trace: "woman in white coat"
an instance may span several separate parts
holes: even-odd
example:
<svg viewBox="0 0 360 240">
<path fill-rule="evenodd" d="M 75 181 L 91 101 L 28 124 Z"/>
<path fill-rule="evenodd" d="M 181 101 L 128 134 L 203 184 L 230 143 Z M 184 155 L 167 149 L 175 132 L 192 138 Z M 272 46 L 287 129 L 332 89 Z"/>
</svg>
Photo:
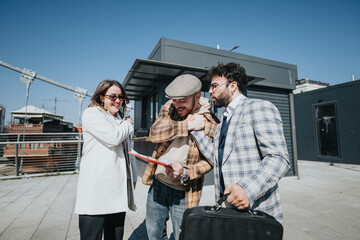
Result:
<svg viewBox="0 0 360 240">
<path fill-rule="evenodd" d="M 123 87 L 119 82 L 112 80 L 105 80 L 100 83 L 91 99 L 91 103 L 87 109 L 83 112 L 82 123 L 84 140 L 83 153 L 80 165 L 80 171 L 77 190 L 75 213 L 79 215 L 79 221 L 80 237 L 87 240 L 96 239 L 101 240 L 104 231 L 104 239 L 122 239 L 124 231 L 125 213 L 128 210 L 135 210 L 134 198 L 133 194 L 132 173 L 129 155 L 127 153 L 128 149 L 128 138 L 132 133 L 134 129 L 132 119 L 124 119 L 124 114 L 126 110 L 126 105 L 129 101 Z"/>
</svg>

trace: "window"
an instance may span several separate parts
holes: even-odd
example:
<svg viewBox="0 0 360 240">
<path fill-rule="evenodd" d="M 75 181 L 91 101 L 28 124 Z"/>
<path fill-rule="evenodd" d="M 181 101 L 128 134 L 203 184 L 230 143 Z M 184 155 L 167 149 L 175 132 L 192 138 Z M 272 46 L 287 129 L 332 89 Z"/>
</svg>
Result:
<svg viewBox="0 0 360 240">
<path fill-rule="evenodd" d="M 159 112 L 159 109 L 158 104 L 159 98 L 157 93 L 156 93 L 152 95 L 145 101 L 145 126 L 147 129 L 151 129 L 150 128 L 155 121 L 157 116 Z"/>
<path fill-rule="evenodd" d="M 339 150 L 339 146 L 337 126 L 337 121 L 336 106 L 334 102 L 330 104 L 324 104 L 315 106 L 316 123 L 317 131 L 317 138 L 318 152 L 320 156 L 333 157 L 340 157 Z"/>
</svg>

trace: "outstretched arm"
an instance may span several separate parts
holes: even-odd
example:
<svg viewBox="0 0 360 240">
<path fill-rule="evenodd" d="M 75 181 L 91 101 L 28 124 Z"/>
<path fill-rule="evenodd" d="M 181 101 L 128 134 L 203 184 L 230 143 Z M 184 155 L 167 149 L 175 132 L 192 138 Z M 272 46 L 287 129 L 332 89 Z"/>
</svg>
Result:
<svg viewBox="0 0 360 240">
<path fill-rule="evenodd" d="M 207 136 L 203 130 L 198 130 L 200 131 L 191 131 L 190 133 L 193 137 L 195 140 L 200 152 L 204 155 L 206 159 L 208 159 L 212 165 L 214 161 L 213 156 L 213 144 L 209 137 Z"/>
</svg>

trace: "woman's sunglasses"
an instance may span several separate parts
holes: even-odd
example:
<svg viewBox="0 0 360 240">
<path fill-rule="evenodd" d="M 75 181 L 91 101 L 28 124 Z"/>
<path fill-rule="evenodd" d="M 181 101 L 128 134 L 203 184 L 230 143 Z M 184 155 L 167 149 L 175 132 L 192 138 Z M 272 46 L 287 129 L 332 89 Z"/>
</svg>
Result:
<svg viewBox="0 0 360 240">
<path fill-rule="evenodd" d="M 124 96 L 123 95 L 119 95 L 113 94 L 111 95 L 105 95 L 109 100 L 114 101 L 118 98 L 120 99 L 118 100 L 124 100 Z"/>
</svg>

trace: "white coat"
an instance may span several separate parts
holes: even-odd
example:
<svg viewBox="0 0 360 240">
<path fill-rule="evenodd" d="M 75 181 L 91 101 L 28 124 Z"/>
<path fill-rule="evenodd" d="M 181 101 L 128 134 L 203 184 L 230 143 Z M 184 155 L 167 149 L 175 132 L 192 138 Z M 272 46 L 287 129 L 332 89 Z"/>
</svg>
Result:
<svg viewBox="0 0 360 240">
<path fill-rule="evenodd" d="M 96 215 L 101 214 L 109 214 L 113 213 L 124 212 L 130 209 L 135 210 L 132 179 L 127 179 L 126 162 L 123 150 L 122 142 L 127 139 L 134 129 L 131 123 L 124 121 L 118 116 L 116 118 L 99 107 L 90 107 L 85 110 L 83 114 L 83 133 L 84 139 L 83 154 L 80 165 L 80 171 L 78 183 L 75 210 L 76 214 Z"/>
</svg>

